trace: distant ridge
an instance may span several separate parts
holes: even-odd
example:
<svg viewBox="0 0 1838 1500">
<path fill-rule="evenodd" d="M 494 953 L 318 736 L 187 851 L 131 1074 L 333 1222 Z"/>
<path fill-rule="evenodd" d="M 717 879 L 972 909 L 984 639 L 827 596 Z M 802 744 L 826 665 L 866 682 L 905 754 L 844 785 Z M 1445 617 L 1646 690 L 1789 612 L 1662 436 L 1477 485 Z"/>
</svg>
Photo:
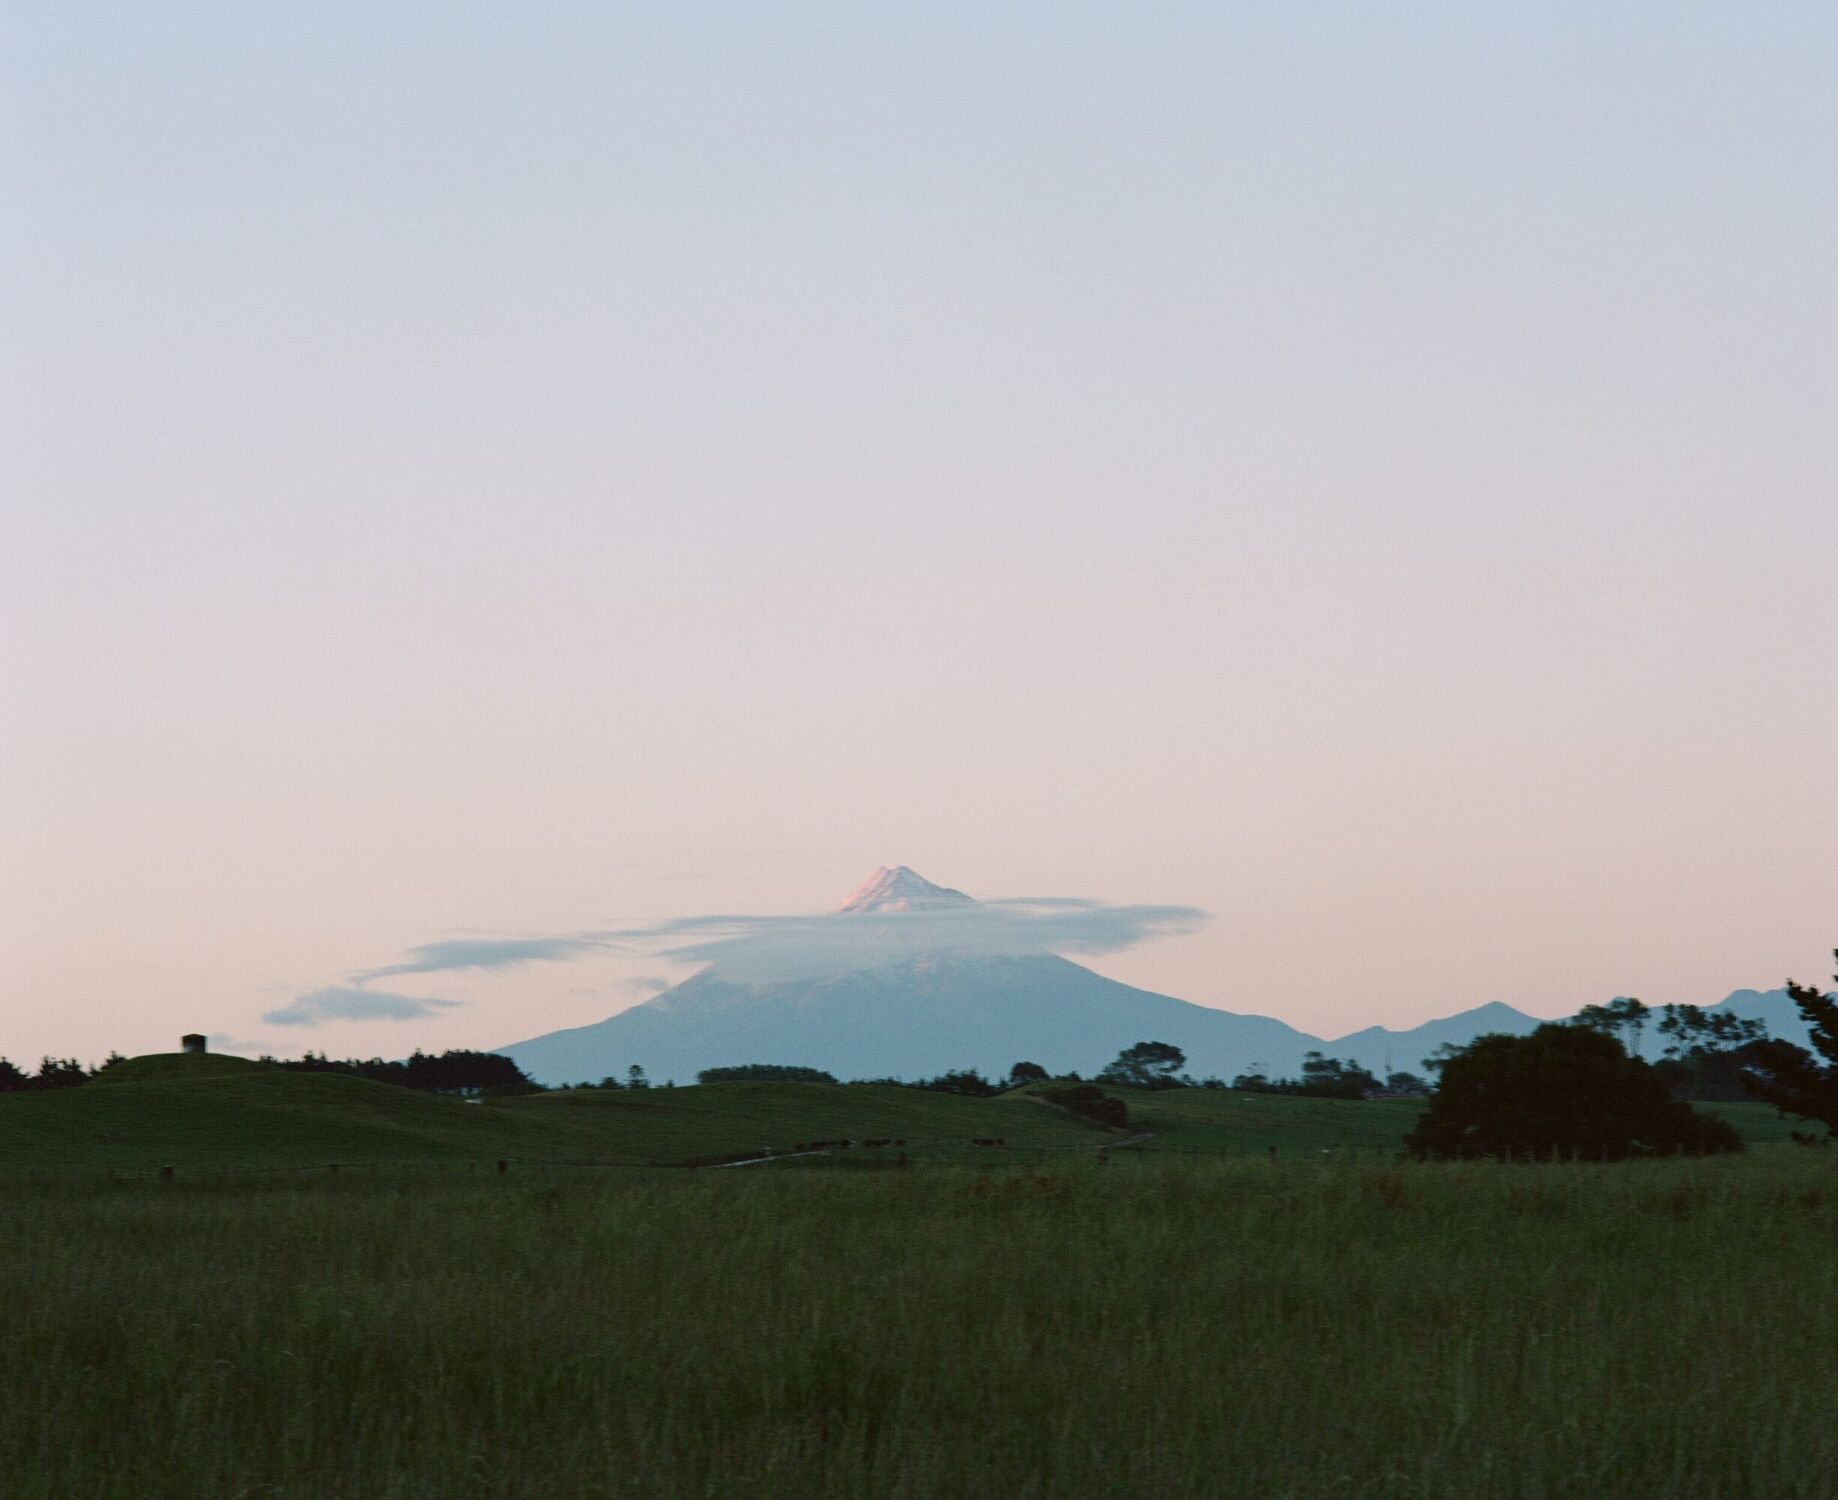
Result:
<svg viewBox="0 0 1838 1500">
<path fill-rule="evenodd" d="M 1542 1024 L 1541 1020 L 1500 1002 L 1492 1002 L 1402 1031 L 1374 1026 L 1322 1043 L 1320 1049 L 1332 1056 L 1359 1063 L 1382 1078 L 1387 1071 L 1423 1072 L 1424 1060 L 1444 1044 L 1465 1045 L 1479 1035 L 1494 1033 L 1524 1035 Z"/>
</svg>

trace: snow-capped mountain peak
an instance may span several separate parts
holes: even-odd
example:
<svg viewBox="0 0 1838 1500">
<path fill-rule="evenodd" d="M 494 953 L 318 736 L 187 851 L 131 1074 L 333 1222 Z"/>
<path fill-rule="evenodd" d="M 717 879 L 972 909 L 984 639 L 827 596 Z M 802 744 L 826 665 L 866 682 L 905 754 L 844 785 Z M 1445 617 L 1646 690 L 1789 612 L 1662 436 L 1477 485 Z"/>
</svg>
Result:
<svg viewBox="0 0 1838 1500">
<path fill-rule="evenodd" d="M 907 866 L 880 867 L 836 910 L 836 914 L 884 913 L 919 911 L 975 904 L 974 899 L 959 891 L 933 884 Z"/>
</svg>

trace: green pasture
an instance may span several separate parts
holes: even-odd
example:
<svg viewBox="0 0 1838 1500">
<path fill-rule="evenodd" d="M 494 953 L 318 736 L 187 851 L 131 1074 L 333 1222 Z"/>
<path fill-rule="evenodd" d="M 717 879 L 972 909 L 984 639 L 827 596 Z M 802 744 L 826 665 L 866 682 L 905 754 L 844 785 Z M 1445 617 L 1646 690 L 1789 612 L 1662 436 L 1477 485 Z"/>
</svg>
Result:
<svg viewBox="0 0 1838 1500">
<path fill-rule="evenodd" d="M 1138 1128 L 1155 1133 L 1148 1149 L 1165 1153 L 1254 1154 L 1276 1147 L 1280 1155 L 1292 1152 L 1374 1154 L 1399 1148 L 1423 1107 L 1422 1100 L 1338 1100 L 1220 1090 L 1183 1089 L 1152 1092 L 1125 1089 L 1112 1091 L 1128 1099 L 1131 1120 Z M 1727 1118 L 1751 1146 L 1789 1142 L 1795 1123 L 1765 1104 L 1695 1104 L 1698 1109 Z"/>
<path fill-rule="evenodd" d="M 1003 1138 L 1016 1147 L 1089 1149 L 1110 1141 L 1109 1133 L 1022 1096 L 982 1100 L 883 1086 L 735 1083 L 690 1088 L 552 1093 L 473 1104 L 337 1074 L 289 1072 L 231 1058 L 170 1056 L 132 1060 L 79 1088 L 0 1096 L 0 1172 L 294 1166 L 515 1159 L 673 1165 L 820 1140 L 905 1139 L 912 1155 L 962 1152 L 974 1138 Z"/>
<path fill-rule="evenodd" d="M 80 1088 L 0 1095 L 0 1174 L 66 1171 L 306 1167 L 319 1165 L 512 1160 L 672 1166 L 826 1140 L 900 1139 L 910 1160 L 929 1165 L 977 1154 L 972 1139 L 1005 1140 L 1008 1160 L 1046 1158 L 1055 1151 L 1094 1152 L 1121 1138 L 1043 1103 L 1038 1086 L 988 1100 L 878 1085 L 742 1083 L 637 1091 L 569 1091 L 471 1104 L 337 1074 L 282 1071 L 229 1057 L 170 1055 L 131 1059 Z M 1207 1090 L 1115 1091 L 1128 1101 L 1133 1133 L 1151 1136 L 1132 1149 L 1159 1154 L 1319 1156 L 1323 1153 L 1379 1157 L 1398 1148 L 1421 1106 L 1415 1101 L 1337 1101 Z M 1789 1125 L 1763 1105 L 1713 1105 L 1756 1144 L 1786 1140 Z"/>
<path fill-rule="evenodd" d="M 10 1499 L 567 1500 L 571 1497 L 1109 1500 L 1116 1496 L 1564 1500 L 1596 1494 L 1676 1500 L 1827 1500 L 1838 1465 L 1838 1173 L 1829 1152 L 1772 1149 L 1733 1159 L 1575 1166 L 1430 1165 L 1074 1154 L 996 1170 L 457 1173 L 429 1166 L 392 1172 L 13 1180 L 0 1202 L 0 1487 Z"/>
</svg>

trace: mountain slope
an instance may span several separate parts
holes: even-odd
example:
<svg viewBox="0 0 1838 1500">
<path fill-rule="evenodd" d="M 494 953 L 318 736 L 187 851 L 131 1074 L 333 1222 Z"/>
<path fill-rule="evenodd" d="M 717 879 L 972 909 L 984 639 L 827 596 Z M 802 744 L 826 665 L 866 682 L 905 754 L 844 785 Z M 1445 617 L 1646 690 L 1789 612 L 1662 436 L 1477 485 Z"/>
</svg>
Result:
<svg viewBox="0 0 1838 1500">
<path fill-rule="evenodd" d="M 603 1021 L 498 1048 L 541 1082 L 593 1080 L 640 1063 L 655 1080 L 689 1081 L 702 1068 L 757 1062 L 794 1063 L 827 1069 L 839 1077 L 924 1076 L 967 1066 L 999 1075 L 1024 1058 L 1056 1071 L 1092 1071 L 1134 1041 L 1169 1041 L 1187 1052 L 1191 1072 L 1228 1077 L 1255 1062 L 1277 1072 L 1294 1072 L 1318 1040 L 1269 1017 L 1234 1014 L 1123 985 L 1057 956 L 986 957 L 941 955 L 818 979 L 752 983 L 732 982 L 713 966 L 651 1001 Z"/>
</svg>

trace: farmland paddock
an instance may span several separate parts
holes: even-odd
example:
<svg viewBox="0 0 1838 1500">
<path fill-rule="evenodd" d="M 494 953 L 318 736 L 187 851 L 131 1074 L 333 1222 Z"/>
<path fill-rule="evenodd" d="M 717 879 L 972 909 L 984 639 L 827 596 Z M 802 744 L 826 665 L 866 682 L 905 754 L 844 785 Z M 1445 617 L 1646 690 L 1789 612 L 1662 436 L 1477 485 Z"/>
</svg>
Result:
<svg viewBox="0 0 1838 1500">
<path fill-rule="evenodd" d="M 0 1451 L 10 1455 L 9 1500 L 91 1495 L 308 1496 L 1221 1496 L 1554 1497 L 1581 1493 L 1823 1500 L 1838 1462 L 1831 1307 L 1838 1303 L 1838 1184 L 1829 1153 L 1768 1147 L 1731 1161 L 1427 1166 L 1393 1160 L 1143 1155 L 1124 1172 L 1074 1152 L 901 1171 L 468 1171 L 465 1163 L 406 1169 L 15 1177 L 0 1197 Z"/>
</svg>

